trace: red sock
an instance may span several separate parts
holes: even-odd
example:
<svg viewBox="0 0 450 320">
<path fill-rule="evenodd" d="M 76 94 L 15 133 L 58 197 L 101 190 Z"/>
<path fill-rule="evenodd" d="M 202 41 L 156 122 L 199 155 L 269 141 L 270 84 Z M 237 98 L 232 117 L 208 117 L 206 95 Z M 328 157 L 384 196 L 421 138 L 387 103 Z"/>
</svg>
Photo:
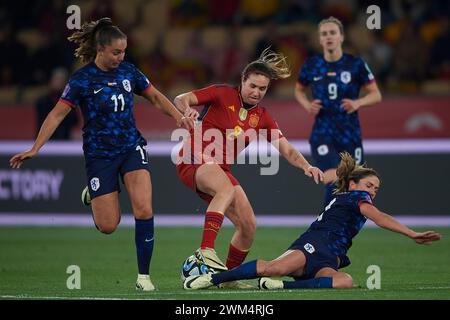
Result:
<svg viewBox="0 0 450 320">
<path fill-rule="evenodd" d="M 230 244 L 229 249 L 228 256 L 226 261 L 226 265 L 229 270 L 233 269 L 233 268 L 242 264 L 248 254 L 249 251 L 244 251 L 237 248 Z"/>
<path fill-rule="evenodd" d="M 206 247 L 215 249 L 214 243 L 221 226 L 224 219 L 224 214 L 217 212 L 211 211 L 207 211 L 205 217 L 201 246 L 202 249 L 206 248 Z"/>
</svg>

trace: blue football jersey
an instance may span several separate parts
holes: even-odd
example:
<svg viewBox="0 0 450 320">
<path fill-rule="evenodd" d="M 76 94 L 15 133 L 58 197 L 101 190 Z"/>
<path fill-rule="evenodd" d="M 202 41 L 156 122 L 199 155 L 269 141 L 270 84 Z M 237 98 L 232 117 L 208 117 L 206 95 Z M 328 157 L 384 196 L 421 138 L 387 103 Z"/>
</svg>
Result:
<svg viewBox="0 0 450 320">
<path fill-rule="evenodd" d="M 84 119 L 83 134 L 83 149 L 87 158 L 113 158 L 118 155 L 134 150 L 139 144 L 146 145 L 145 141 L 136 127 L 133 112 L 133 104 L 134 94 L 141 95 L 152 86 L 146 76 L 131 63 L 123 61 L 118 67 L 108 71 L 101 70 L 92 62 L 81 68 L 72 75 L 62 95 L 60 100 L 73 108 L 80 106 Z"/>
<path fill-rule="evenodd" d="M 345 255 L 352 244 L 352 240 L 358 233 L 365 223 L 367 219 L 361 214 L 359 206 L 361 202 L 366 202 L 372 204 L 372 200 L 370 194 L 365 191 L 352 191 L 349 192 L 337 194 L 325 209 L 323 213 L 314 221 L 306 232 L 319 232 L 330 250 L 337 256 Z"/>
<path fill-rule="evenodd" d="M 316 117 L 310 140 L 313 143 L 318 141 L 332 143 L 335 141 L 341 145 L 351 144 L 361 140 L 361 131 L 357 112 L 349 114 L 341 107 L 342 99 L 358 99 L 361 86 L 367 85 L 375 79 L 367 64 L 361 58 L 353 56 L 349 54 L 344 54 L 337 62 L 327 62 L 322 54 L 307 59 L 300 72 L 298 78 L 298 82 L 305 87 L 311 85 L 313 99 L 317 99 L 321 100 L 322 108 Z"/>
</svg>

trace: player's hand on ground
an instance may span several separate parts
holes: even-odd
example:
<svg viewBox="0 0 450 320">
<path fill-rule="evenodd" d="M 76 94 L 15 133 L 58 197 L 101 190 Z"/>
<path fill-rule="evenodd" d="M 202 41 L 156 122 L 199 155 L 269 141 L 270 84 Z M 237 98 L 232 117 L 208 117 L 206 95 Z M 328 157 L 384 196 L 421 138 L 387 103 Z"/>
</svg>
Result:
<svg viewBox="0 0 450 320">
<path fill-rule="evenodd" d="M 324 181 L 324 175 L 322 171 L 318 168 L 313 166 L 309 166 L 305 171 L 305 175 L 306 175 L 309 177 L 313 177 L 314 180 L 316 184 L 317 184 Z"/>
<path fill-rule="evenodd" d="M 411 237 L 416 243 L 421 244 L 430 244 L 435 241 L 437 241 L 441 239 L 441 235 L 439 233 L 432 231 L 427 231 L 425 232 L 416 232 L 415 235 Z"/>
<path fill-rule="evenodd" d="M 28 151 L 23 152 L 16 155 L 11 158 L 9 162 L 12 169 L 19 169 L 25 160 L 27 160 L 32 158 L 38 153 L 32 150 L 28 150 Z"/>
<path fill-rule="evenodd" d="M 360 106 L 355 100 L 347 99 L 343 99 L 342 101 L 341 108 L 342 108 L 349 114 L 350 114 L 358 110 Z"/>
<path fill-rule="evenodd" d="M 308 109 L 308 113 L 315 116 L 316 115 L 319 113 L 321 108 L 322 108 L 321 101 L 322 100 L 314 99 L 310 104 L 307 109 Z"/>
</svg>

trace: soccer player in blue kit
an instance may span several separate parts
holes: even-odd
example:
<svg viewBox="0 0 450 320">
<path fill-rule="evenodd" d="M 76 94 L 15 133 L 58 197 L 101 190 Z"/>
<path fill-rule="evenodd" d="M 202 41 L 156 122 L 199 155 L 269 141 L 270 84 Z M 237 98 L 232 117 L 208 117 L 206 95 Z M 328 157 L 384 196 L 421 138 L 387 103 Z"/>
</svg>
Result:
<svg viewBox="0 0 450 320">
<path fill-rule="evenodd" d="M 155 289 L 149 276 L 151 256 L 153 251 L 154 233 L 152 202 L 152 188 L 147 155 L 145 148 L 146 142 L 137 129 L 133 115 L 133 102 L 134 94 L 141 95 L 162 111 L 175 119 L 178 125 L 190 130 L 199 112 L 189 108 L 180 111 L 161 93 L 150 83 L 146 76 L 131 63 L 124 61 L 127 39 L 125 34 L 106 17 L 97 21 L 84 24 L 81 30 L 73 33 L 68 39 L 78 44 L 75 55 L 88 63 L 72 75 L 60 99 L 46 118 L 32 148 L 11 158 L 10 162 L 11 168 L 20 168 L 24 161 L 34 157 L 43 145 L 48 141 L 55 130 L 71 110 L 79 106 L 82 112 L 84 121 L 83 132 L 83 146 L 88 185 L 89 189 L 83 192 L 83 202 L 87 204 L 92 203 L 93 221 L 100 232 L 110 234 L 116 229 L 120 221 L 120 209 L 118 193 L 120 192 L 119 174 L 129 194 L 135 219 L 135 242 L 137 255 L 138 273 L 136 284 L 136 290 L 151 291 Z"/>
<path fill-rule="evenodd" d="M 375 170 L 358 165 L 348 152 L 340 154 L 342 159 L 337 169 L 336 189 L 332 200 L 320 215 L 300 237 L 294 241 L 284 254 L 272 261 L 254 260 L 239 266 L 231 270 L 218 273 L 187 277 L 184 282 L 184 288 L 188 290 L 206 288 L 225 282 L 246 279 L 252 279 L 260 277 L 259 284 L 260 289 L 293 289 L 316 288 L 351 288 L 353 284 L 352 276 L 338 270 L 349 265 L 351 260 L 347 257 L 347 252 L 352 245 L 352 240 L 359 232 L 368 218 L 382 228 L 405 235 L 419 244 L 430 244 L 441 239 L 441 235 L 433 231 L 416 232 L 405 226 L 389 215 L 377 209 L 373 204 L 380 185 L 379 176 Z M 267 277 L 292 276 L 296 281 L 283 281 Z"/>
<path fill-rule="evenodd" d="M 306 111 L 315 117 L 315 122 L 309 139 L 312 155 L 316 164 L 324 173 L 326 189 L 324 200 L 325 207 L 331 199 L 336 177 L 336 168 L 339 162 L 339 152 L 348 151 L 356 160 L 358 164 L 364 163 L 364 157 L 358 111 L 363 106 L 368 106 L 380 102 L 382 98 L 374 77 L 368 66 L 362 59 L 342 52 L 342 45 L 344 38 L 343 25 L 337 18 L 331 17 L 321 21 L 318 26 L 320 43 L 323 49 L 323 54 L 319 54 L 307 59 L 301 69 L 295 88 L 295 98 Z M 313 101 L 307 98 L 305 88 L 311 86 Z M 368 93 L 359 98 L 360 87 L 362 86 Z"/>
</svg>

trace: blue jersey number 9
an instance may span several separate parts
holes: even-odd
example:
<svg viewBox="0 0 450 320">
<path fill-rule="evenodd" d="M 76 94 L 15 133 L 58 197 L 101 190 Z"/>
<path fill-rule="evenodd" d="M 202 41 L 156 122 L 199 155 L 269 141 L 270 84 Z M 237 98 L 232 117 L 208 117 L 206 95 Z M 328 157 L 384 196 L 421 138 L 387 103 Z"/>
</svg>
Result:
<svg viewBox="0 0 450 320">
<path fill-rule="evenodd" d="M 337 98 L 337 87 L 336 83 L 331 83 L 328 85 L 328 89 L 329 97 L 332 101 L 333 100 Z"/>
</svg>

